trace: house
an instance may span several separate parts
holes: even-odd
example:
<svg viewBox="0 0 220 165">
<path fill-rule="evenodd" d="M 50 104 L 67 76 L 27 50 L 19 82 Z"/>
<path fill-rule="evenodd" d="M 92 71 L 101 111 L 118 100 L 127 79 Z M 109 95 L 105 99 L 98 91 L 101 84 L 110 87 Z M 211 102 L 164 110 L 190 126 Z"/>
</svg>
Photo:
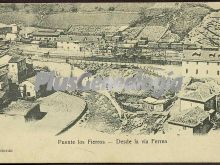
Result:
<svg viewBox="0 0 220 165">
<path fill-rule="evenodd" d="M 148 40 L 146 39 L 141 39 L 138 41 L 138 45 L 146 45 L 148 42 Z"/>
<path fill-rule="evenodd" d="M 196 50 L 185 50 L 183 51 L 182 70 L 182 75 L 186 77 L 201 78 L 215 78 L 219 79 L 220 77 L 220 51 L 211 51 L 198 49 Z"/>
<path fill-rule="evenodd" d="M 187 110 L 187 113 L 176 115 L 178 116 L 170 117 L 172 118 L 168 120 L 169 128 L 171 131 L 176 133 L 184 135 L 203 134 L 208 133 L 208 131 L 212 128 L 212 124 L 210 121 L 210 116 L 209 112 L 205 111 L 201 108 L 197 106 L 198 107 L 193 107 Z"/>
<path fill-rule="evenodd" d="M 195 50 L 200 48 L 198 45 L 190 43 L 184 43 L 183 45 L 183 49 L 186 50 Z"/>
<path fill-rule="evenodd" d="M 8 64 L 3 64 L 5 65 L 0 65 L 0 91 L 8 91 L 9 89 L 8 74 Z"/>
<path fill-rule="evenodd" d="M 9 25 L 12 29 L 11 33 L 16 34 L 18 33 L 19 29 L 19 28 L 16 24 L 12 24 L 10 25 Z"/>
<path fill-rule="evenodd" d="M 87 43 L 92 44 L 96 44 L 101 42 L 102 40 L 103 42 L 102 36 L 98 36 L 90 35 L 92 36 L 78 35 L 66 35 L 68 36 L 64 35 L 60 35 L 61 40 L 63 38 L 70 38 L 70 40 L 74 41 L 78 41 L 79 43 L 84 44 L 86 43 L 87 45 Z"/>
<path fill-rule="evenodd" d="M 39 48 L 56 48 L 57 46 L 57 45 L 55 41 L 47 40 L 41 40 L 43 41 L 39 41 Z"/>
<path fill-rule="evenodd" d="M 184 94 L 180 94 L 179 96 L 180 102 L 180 109 L 181 111 L 185 111 L 187 109 L 195 107 L 199 107 L 203 109 L 203 110 L 210 111 L 208 110 L 212 109 L 216 110 L 216 93 L 211 91 L 212 90 L 204 89 L 198 89 L 194 91 L 185 91 Z"/>
<path fill-rule="evenodd" d="M 30 57 L 26 59 L 27 75 L 27 77 L 31 77 L 35 75 L 33 63 L 32 59 Z"/>
<path fill-rule="evenodd" d="M 8 103 L 9 99 L 9 94 L 8 96 L 9 90 L 8 74 L 8 65 L 6 64 L 4 65 L 0 65 L 0 108 L 1 108 L 6 104 Z"/>
<path fill-rule="evenodd" d="M 143 102 L 143 108 L 147 110 L 156 111 L 163 111 L 168 107 L 166 106 L 167 100 L 163 99 L 162 100 L 160 99 L 156 99 L 152 97 L 148 97 L 142 100 Z"/>
<path fill-rule="evenodd" d="M 82 47 L 79 41 L 73 40 L 72 38 L 66 37 L 61 37 L 57 39 L 57 48 L 63 48 L 65 50 L 70 50 L 76 52 L 74 53 L 80 52 L 82 51 Z"/>
<path fill-rule="evenodd" d="M 170 44 L 170 48 L 176 50 L 183 50 L 183 43 L 176 43 L 174 42 Z"/>
<path fill-rule="evenodd" d="M 13 32 L 12 31 L 12 27 L 8 25 L 1 23 L 0 24 L 0 34 L 5 34 Z"/>
<path fill-rule="evenodd" d="M 118 48 L 120 49 L 124 49 L 124 50 L 128 49 L 132 49 L 136 47 L 136 44 L 128 43 L 121 43 L 123 44 L 118 44 Z"/>
<path fill-rule="evenodd" d="M 113 35 L 111 34 L 105 36 L 106 41 L 112 41 L 113 37 Z"/>
<path fill-rule="evenodd" d="M 22 28 L 19 32 L 19 36 L 23 37 L 24 38 L 28 38 L 32 37 L 32 33 L 37 30 L 36 29 L 35 27 L 22 27 Z"/>
<path fill-rule="evenodd" d="M 117 49 L 118 52 L 121 53 L 128 54 L 134 50 L 136 49 L 134 48 L 137 48 L 136 44 L 130 43 L 120 43 L 122 44 L 118 44 Z"/>
<path fill-rule="evenodd" d="M 5 40 L 10 41 L 15 41 L 17 38 L 17 34 L 13 33 L 7 33 L 5 39 Z"/>
<path fill-rule="evenodd" d="M 127 44 L 134 44 L 136 47 L 138 44 L 138 40 L 125 40 L 124 43 Z"/>
<path fill-rule="evenodd" d="M 159 48 L 162 49 L 169 49 L 170 47 L 170 43 L 166 42 L 159 42 L 158 45 L 159 43 Z"/>
<path fill-rule="evenodd" d="M 148 48 L 153 49 L 159 49 L 159 44 L 156 42 L 148 42 Z"/>
<path fill-rule="evenodd" d="M 216 111 L 218 111 L 219 113 L 220 109 L 220 86 L 217 81 L 211 80 L 207 81 L 197 81 L 192 83 L 185 88 L 187 90 L 193 91 L 200 90 L 206 90 L 210 92 L 213 92 L 211 93 L 216 95 Z"/>
<path fill-rule="evenodd" d="M 182 64 L 182 55 L 183 57 L 182 53 L 179 52 L 175 50 L 166 50 L 165 53 L 165 59 L 167 64 L 180 65 Z"/>
<path fill-rule="evenodd" d="M 4 91 L 0 91 L 0 109 L 1 109 L 10 102 L 9 99 L 10 101 L 9 97 L 8 92 Z"/>
<path fill-rule="evenodd" d="M 30 99 L 34 99 L 39 97 L 41 96 L 45 96 L 46 94 L 46 90 L 47 84 L 41 85 L 39 90 L 37 91 L 35 91 L 36 77 L 34 76 L 30 78 L 29 78 L 22 82 L 19 86 L 19 90 L 22 98 Z"/>
<path fill-rule="evenodd" d="M 8 72 L 9 78 L 10 80 L 11 78 L 12 83 L 16 83 L 17 84 L 23 81 L 26 77 L 27 72 L 26 63 L 26 58 L 25 58 L 21 56 L 12 56 L 8 63 L 9 65 L 8 70 L 9 68 L 9 74 Z"/>
<path fill-rule="evenodd" d="M 41 29 L 32 33 L 33 37 L 33 39 L 37 41 L 48 40 L 54 41 L 57 40 L 58 37 L 60 36 L 61 32 L 51 29 Z"/>
<path fill-rule="evenodd" d="M 40 105 L 38 103 L 34 103 L 27 101 L 23 100 L 19 100 L 15 102 L 13 102 L 7 107 L 3 109 L 3 113 L 7 115 L 11 115 L 19 117 L 23 117 L 25 121 L 37 120 L 41 119 L 44 113 L 43 114 L 40 110 Z"/>
<path fill-rule="evenodd" d="M 117 42 L 121 42 L 122 40 L 122 36 L 114 36 L 113 39 L 113 41 L 117 43 Z"/>
</svg>

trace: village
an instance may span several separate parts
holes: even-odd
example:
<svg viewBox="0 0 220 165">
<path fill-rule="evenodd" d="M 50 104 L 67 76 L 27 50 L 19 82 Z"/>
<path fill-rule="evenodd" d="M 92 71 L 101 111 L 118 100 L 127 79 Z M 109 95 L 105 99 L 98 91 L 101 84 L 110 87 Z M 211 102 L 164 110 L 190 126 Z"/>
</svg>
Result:
<svg viewBox="0 0 220 165">
<path fill-rule="evenodd" d="M 74 128 L 85 128 L 107 133 L 124 134 L 168 134 L 185 135 L 208 134 L 217 133 L 220 128 L 220 59 L 219 40 L 215 37 L 220 35 L 220 12 L 213 12 L 208 17 L 210 22 L 202 26 L 209 25 L 210 29 L 204 28 L 199 34 L 194 28 L 183 41 L 170 31 L 170 25 L 163 26 L 155 26 L 141 25 L 137 26 L 127 25 L 70 25 L 65 28 L 53 28 L 21 26 L 16 24 L 0 24 L 0 124 L 2 128 L 6 125 L 11 125 L 12 130 L 19 129 L 27 131 L 44 131 L 52 135 L 69 134 L 74 133 Z M 147 82 L 143 85 L 149 91 L 135 90 L 110 91 L 106 90 L 91 91 L 93 90 L 84 91 L 76 90 L 72 91 L 67 89 L 63 91 L 47 90 L 48 83 L 41 85 L 38 91 L 35 90 L 36 76 L 39 72 L 51 72 L 54 71 L 56 77 L 78 77 L 84 73 L 88 72 L 92 73 L 92 78 L 101 77 L 118 77 L 129 78 L 134 77 L 141 73 L 146 76 L 155 79 L 165 77 L 171 80 L 182 77 L 182 85 L 180 90 L 176 91 L 160 83 L 156 84 Z M 155 87 L 164 87 L 162 95 L 155 95 Z M 82 84 L 86 86 L 86 80 L 91 82 L 91 79 L 85 79 Z"/>
</svg>

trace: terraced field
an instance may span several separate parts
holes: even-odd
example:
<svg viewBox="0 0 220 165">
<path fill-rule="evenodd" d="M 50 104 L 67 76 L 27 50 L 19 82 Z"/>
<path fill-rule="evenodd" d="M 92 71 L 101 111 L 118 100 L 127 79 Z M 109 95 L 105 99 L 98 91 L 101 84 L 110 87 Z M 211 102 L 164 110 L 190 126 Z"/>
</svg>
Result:
<svg viewBox="0 0 220 165">
<path fill-rule="evenodd" d="M 102 13 L 93 13 L 89 12 L 85 13 L 61 13 L 48 15 L 44 17 L 43 18 L 35 14 L 22 12 L 8 12 L 4 13 L 0 13 L 0 21 L 1 23 L 10 24 L 14 23 L 19 24 L 21 24 L 25 26 L 32 26 L 37 25 L 45 27 L 54 28 L 66 28 L 70 25 L 125 25 L 129 24 L 129 22 L 137 18 L 139 14 L 135 13 L 126 13 L 122 12 Z"/>
</svg>

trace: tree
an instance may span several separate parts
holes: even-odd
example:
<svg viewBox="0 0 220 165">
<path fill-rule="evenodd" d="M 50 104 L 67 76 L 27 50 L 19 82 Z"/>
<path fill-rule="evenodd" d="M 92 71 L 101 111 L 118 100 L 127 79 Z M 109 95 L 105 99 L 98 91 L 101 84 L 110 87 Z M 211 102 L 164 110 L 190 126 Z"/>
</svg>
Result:
<svg viewBox="0 0 220 165">
<path fill-rule="evenodd" d="M 141 8 L 139 12 L 139 14 L 140 20 L 144 20 L 146 17 L 146 13 L 144 8 Z"/>
<path fill-rule="evenodd" d="M 71 7 L 70 10 L 72 12 L 78 12 L 78 9 L 75 5 Z"/>
<path fill-rule="evenodd" d="M 115 9 L 116 8 L 112 6 L 111 8 L 110 6 L 108 10 L 110 11 L 114 11 Z"/>
</svg>

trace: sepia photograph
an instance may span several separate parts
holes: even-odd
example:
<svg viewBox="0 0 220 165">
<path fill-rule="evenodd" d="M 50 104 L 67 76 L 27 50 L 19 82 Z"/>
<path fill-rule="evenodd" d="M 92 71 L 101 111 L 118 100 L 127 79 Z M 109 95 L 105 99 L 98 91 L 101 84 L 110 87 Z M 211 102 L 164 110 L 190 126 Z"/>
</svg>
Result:
<svg viewBox="0 0 220 165">
<path fill-rule="evenodd" d="M 220 2 L 150 2 L 78 3 L 0 3 L 0 148 L 0 163 L 38 163 L 103 162 L 130 162 L 216 162 L 220 161 L 218 154 L 220 150 L 220 8 Z"/>
</svg>

